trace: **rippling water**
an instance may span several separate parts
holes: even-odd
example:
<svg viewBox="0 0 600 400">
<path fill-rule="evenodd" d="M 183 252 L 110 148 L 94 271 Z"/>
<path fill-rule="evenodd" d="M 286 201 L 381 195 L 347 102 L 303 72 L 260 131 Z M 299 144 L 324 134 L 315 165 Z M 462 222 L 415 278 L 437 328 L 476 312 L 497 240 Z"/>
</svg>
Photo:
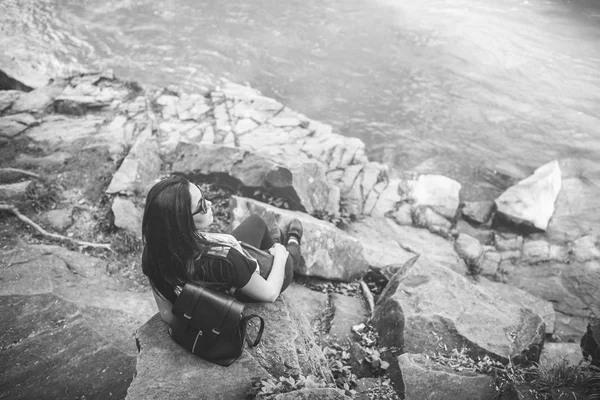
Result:
<svg viewBox="0 0 600 400">
<path fill-rule="evenodd" d="M 189 91 L 207 86 L 221 77 L 248 83 L 310 117 L 331 123 L 339 133 L 364 139 L 371 158 L 403 169 L 442 172 L 467 184 L 466 197 L 484 196 L 476 183 L 483 167 L 505 162 L 531 168 L 555 158 L 576 156 L 600 160 L 600 5 L 591 1 L 453 0 L 309 0 L 301 1 L 250 0 L 233 2 L 185 0 L 2 0 L 0 7 L 0 65 L 8 57 L 39 71 L 68 72 L 83 68 L 113 68 L 119 76 L 161 86 L 174 83 Z"/>
</svg>

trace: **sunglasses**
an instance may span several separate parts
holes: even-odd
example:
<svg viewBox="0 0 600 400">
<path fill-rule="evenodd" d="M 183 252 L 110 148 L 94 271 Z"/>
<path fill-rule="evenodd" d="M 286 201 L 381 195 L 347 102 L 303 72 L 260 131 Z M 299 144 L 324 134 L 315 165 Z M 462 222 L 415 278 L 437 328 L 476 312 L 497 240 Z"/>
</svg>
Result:
<svg viewBox="0 0 600 400">
<path fill-rule="evenodd" d="M 196 215 L 197 214 L 206 214 L 208 210 L 207 199 L 203 196 L 201 196 L 196 209 L 192 214 L 192 216 Z M 202 192 L 198 185 L 195 184 L 196 187 Z"/>
</svg>

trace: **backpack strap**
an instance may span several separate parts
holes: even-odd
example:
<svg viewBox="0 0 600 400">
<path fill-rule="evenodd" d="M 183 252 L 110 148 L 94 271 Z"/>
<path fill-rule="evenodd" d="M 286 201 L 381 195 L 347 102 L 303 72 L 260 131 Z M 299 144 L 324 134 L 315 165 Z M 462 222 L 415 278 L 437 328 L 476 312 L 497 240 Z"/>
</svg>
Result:
<svg viewBox="0 0 600 400">
<path fill-rule="evenodd" d="M 253 343 L 249 340 L 248 335 L 246 330 L 246 336 L 245 338 L 247 343 L 251 348 L 257 346 L 260 342 L 263 334 L 264 328 L 264 322 L 263 318 L 255 314 L 251 314 L 242 318 L 241 322 L 245 325 L 251 320 L 257 317 L 260 321 L 260 326 L 259 331 L 257 337 Z"/>
</svg>

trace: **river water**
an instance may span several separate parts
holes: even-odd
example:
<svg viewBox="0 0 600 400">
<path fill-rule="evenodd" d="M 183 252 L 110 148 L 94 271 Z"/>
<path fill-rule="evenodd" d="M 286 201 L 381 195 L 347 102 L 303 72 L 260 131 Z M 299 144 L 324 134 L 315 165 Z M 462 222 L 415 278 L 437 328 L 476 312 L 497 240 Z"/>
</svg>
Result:
<svg viewBox="0 0 600 400">
<path fill-rule="evenodd" d="M 241 1 L 157 0 L 4 0 L 0 1 L 0 51 L 6 57 L 49 72 L 67 72 L 79 69 L 113 68 L 118 76 L 158 86 L 176 84 L 189 92 L 212 85 L 221 77 L 250 85 L 314 119 L 332 124 L 338 133 L 363 139 L 372 160 L 385 162 L 399 170 L 410 169 L 447 174 L 467 185 L 466 197 L 485 197 L 485 187 L 476 184 L 485 168 L 517 166 L 531 169 L 558 157 L 582 157 L 600 160 L 600 5 L 592 0 L 563 1 L 515 0 L 245 0 Z"/>
</svg>

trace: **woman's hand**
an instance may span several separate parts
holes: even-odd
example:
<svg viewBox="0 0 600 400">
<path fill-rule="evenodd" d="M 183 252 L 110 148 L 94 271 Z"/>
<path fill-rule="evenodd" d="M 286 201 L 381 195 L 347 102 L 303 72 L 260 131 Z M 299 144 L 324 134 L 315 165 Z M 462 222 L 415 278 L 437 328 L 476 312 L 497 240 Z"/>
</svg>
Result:
<svg viewBox="0 0 600 400">
<path fill-rule="evenodd" d="M 286 247 L 279 243 L 275 243 L 269 250 L 270 254 L 277 258 L 281 257 L 285 260 L 286 260 L 289 253 L 286 248 Z"/>
</svg>

